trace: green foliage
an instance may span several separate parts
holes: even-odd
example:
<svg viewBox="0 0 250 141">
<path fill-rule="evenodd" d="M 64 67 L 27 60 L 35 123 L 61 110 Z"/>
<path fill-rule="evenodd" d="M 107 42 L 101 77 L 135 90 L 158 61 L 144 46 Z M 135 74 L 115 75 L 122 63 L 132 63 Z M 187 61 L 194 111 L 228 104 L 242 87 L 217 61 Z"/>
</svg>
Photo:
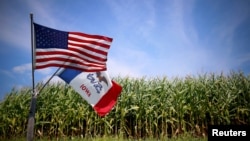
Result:
<svg viewBox="0 0 250 141">
<path fill-rule="evenodd" d="M 95 137 L 91 138 L 75 137 L 65 137 L 51 138 L 45 137 L 37 139 L 35 140 L 38 141 L 72 141 L 207 141 L 207 138 L 196 138 L 192 136 L 189 134 L 184 134 L 182 135 L 177 137 L 169 138 L 165 138 L 160 140 L 155 138 L 150 138 L 152 137 L 145 139 L 137 139 L 121 138 L 117 136 L 111 136 Z M 28 140 L 22 137 L 15 137 L 7 140 L 10 141 L 25 141 Z"/>
<path fill-rule="evenodd" d="M 37 101 L 37 109 L 35 117 L 36 121 L 35 130 L 35 134 L 37 138 L 48 137 L 76 137 L 74 136 L 89 138 L 97 137 L 114 136 L 131 139 L 158 138 L 175 137 L 181 134 L 190 133 L 194 136 L 206 136 L 207 126 L 210 124 L 218 124 L 222 125 L 231 124 L 245 124 L 250 125 L 250 76 L 246 76 L 241 72 L 233 72 L 228 75 L 205 74 L 197 76 L 188 76 L 185 78 L 177 78 L 168 79 L 167 77 L 157 78 L 144 78 L 116 77 L 113 79 L 122 86 L 123 90 L 114 109 L 104 118 L 99 117 L 85 100 L 68 85 L 60 84 L 51 84 L 45 88 L 38 96 Z M 31 97 L 31 90 L 27 88 L 19 90 L 12 90 L 0 104 L 0 139 L 10 138 L 12 136 L 25 136 L 29 109 Z M 36 87 L 39 88 L 43 85 L 39 83 Z"/>
</svg>

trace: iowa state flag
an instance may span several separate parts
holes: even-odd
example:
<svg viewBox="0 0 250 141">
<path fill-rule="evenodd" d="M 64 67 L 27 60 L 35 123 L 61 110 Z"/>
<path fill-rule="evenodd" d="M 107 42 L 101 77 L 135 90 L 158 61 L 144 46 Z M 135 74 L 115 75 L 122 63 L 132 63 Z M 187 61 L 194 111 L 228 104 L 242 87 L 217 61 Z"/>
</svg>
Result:
<svg viewBox="0 0 250 141">
<path fill-rule="evenodd" d="M 119 96 L 122 90 L 122 87 L 118 84 L 112 80 L 110 78 L 107 72 L 108 71 L 92 72 L 83 72 L 78 70 L 72 69 L 63 69 L 62 71 L 58 73 L 58 76 L 68 84 L 73 87 L 74 90 L 76 91 L 91 105 L 98 115 L 102 117 L 109 113 L 112 109 L 116 103 Z"/>
</svg>

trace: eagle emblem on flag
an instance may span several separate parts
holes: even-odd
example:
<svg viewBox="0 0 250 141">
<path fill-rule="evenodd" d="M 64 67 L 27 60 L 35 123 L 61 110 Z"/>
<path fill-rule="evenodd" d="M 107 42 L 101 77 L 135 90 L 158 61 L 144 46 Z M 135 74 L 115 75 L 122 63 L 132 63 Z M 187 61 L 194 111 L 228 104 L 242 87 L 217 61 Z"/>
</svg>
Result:
<svg viewBox="0 0 250 141">
<path fill-rule="evenodd" d="M 104 82 L 108 87 L 108 82 L 105 76 L 101 75 L 101 72 L 96 72 L 96 76 L 101 84 L 101 82 Z"/>
</svg>

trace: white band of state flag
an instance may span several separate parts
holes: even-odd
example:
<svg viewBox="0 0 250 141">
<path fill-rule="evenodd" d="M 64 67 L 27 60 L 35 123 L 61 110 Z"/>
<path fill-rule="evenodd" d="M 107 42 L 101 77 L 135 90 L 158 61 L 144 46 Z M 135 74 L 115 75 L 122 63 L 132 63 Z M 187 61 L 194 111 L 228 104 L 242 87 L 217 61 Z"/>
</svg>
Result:
<svg viewBox="0 0 250 141">
<path fill-rule="evenodd" d="M 89 103 L 100 116 L 104 116 L 110 112 L 116 103 L 117 100 L 121 92 L 122 88 L 120 85 L 115 82 L 111 80 L 107 72 L 108 71 L 92 72 L 83 72 L 78 70 L 72 69 L 63 69 L 58 75 L 58 76 L 71 86 L 77 92 Z"/>
</svg>

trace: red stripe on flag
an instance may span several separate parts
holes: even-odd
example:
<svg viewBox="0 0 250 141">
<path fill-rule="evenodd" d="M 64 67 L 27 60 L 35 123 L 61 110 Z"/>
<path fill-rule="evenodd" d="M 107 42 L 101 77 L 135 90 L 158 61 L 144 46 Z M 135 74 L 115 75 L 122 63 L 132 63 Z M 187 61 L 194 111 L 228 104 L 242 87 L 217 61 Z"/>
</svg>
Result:
<svg viewBox="0 0 250 141">
<path fill-rule="evenodd" d="M 79 32 L 70 32 L 68 33 L 73 34 L 85 37 L 90 38 L 99 39 L 104 40 L 108 42 L 112 42 L 113 39 L 105 36 L 97 35 L 92 35 Z"/>
<path fill-rule="evenodd" d="M 108 92 L 104 95 L 103 96 L 94 107 L 93 107 L 95 111 L 96 111 L 98 115 L 102 117 L 109 113 L 112 109 L 116 103 L 119 96 L 122 90 L 122 87 L 118 84 L 116 82 L 112 81 L 113 86 L 110 88 Z"/>
<path fill-rule="evenodd" d="M 101 68 L 97 69 L 95 67 L 95 69 L 90 67 L 86 67 L 86 69 L 85 69 L 81 66 L 74 66 L 59 64 L 53 63 L 51 63 L 49 64 L 36 66 L 36 69 L 41 69 L 49 67 L 58 67 L 67 68 L 74 69 L 86 72 L 91 72 L 104 71 L 106 70 L 106 66 L 105 68 Z"/>
<path fill-rule="evenodd" d="M 100 62 L 106 63 L 105 62 L 107 61 L 106 57 L 105 59 L 103 58 L 97 57 L 93 55 L 90 55 L 84 52 L 80 51 L 77 52 L 77 49 L 74 49 L 70 48 L 69 50 L 73 51 L 74 52 L 62 51 L 58 50 L 52 51 L 36 51 L 36 59 L 39 56 L 44 56 L 46 57 L 48 55 L 57 55 L 57 56 L 61 55 L 69 58 L 71 57 L 75 57 L 84 60 L 82 61 L 87 61 L 92 63 L 92 62 L 94 63 L 101 64 Z M 92 60 L 91 60 L 89 59 L 94 59 Z M 95 60 L 96 61 L 92 61 L 94 60 Z M 44 50 L 46 50 L 45 48 Z M 86 58 L 83 58 L 84 57 Z"/>
<path fill-rule="evenodd" d="M 87 53 L 86 52 L 76 48 L 69 47 L 69 50 L 80 53 L 82 55 L 84 55 L 90 58 L 100 61 L 107 61 L 106 57 L 107 59 L 107 56 L 105 56 L 105 59 L 100 57 L 98 57 L 98 56 Z M 97 53 L 99 52 L 92 51 L 93 54 Z"/>
<path fill-rule="evenodd" d="M 88 62 L 78 60 L 74 60 L 70 58 L 66 58 L 54 57 L 51 57 L 47 58 L 40 58 L 36 59 L 36 63 L 49 63 L 49 61 L 53 61 L 51 62 L 55 61 L 62 62 L 62 64 L 66 63 L 70 61 L 71 64 L 81 65 L 85 66 L 100 67 L 105 67 L 105 64 L 90 63 Z"/>
<path fill-rule="evenodd" d="M 94 45 L 105 48 L 105 49 L 109 49 L 110 47 L 110 45 L 104 44 L 99 42 L 88 40 L 84 40 L 77 38 L 72 37 L 68 37 L 69 42 L 70 41 L 73 41 L 81 43 L 85 43 L 89 44 Z"/>
<path fill-rule="evenodd" d="M 74 48 L 69 46 L 74 46 L 75 49 L 82 50 L 83 49 L 93 52 L 107 56 L 107 51 L 105 51 L 91 47 L 87 45 L 72 43 L 68 43 L 68 48 Z"/>
</svg>

